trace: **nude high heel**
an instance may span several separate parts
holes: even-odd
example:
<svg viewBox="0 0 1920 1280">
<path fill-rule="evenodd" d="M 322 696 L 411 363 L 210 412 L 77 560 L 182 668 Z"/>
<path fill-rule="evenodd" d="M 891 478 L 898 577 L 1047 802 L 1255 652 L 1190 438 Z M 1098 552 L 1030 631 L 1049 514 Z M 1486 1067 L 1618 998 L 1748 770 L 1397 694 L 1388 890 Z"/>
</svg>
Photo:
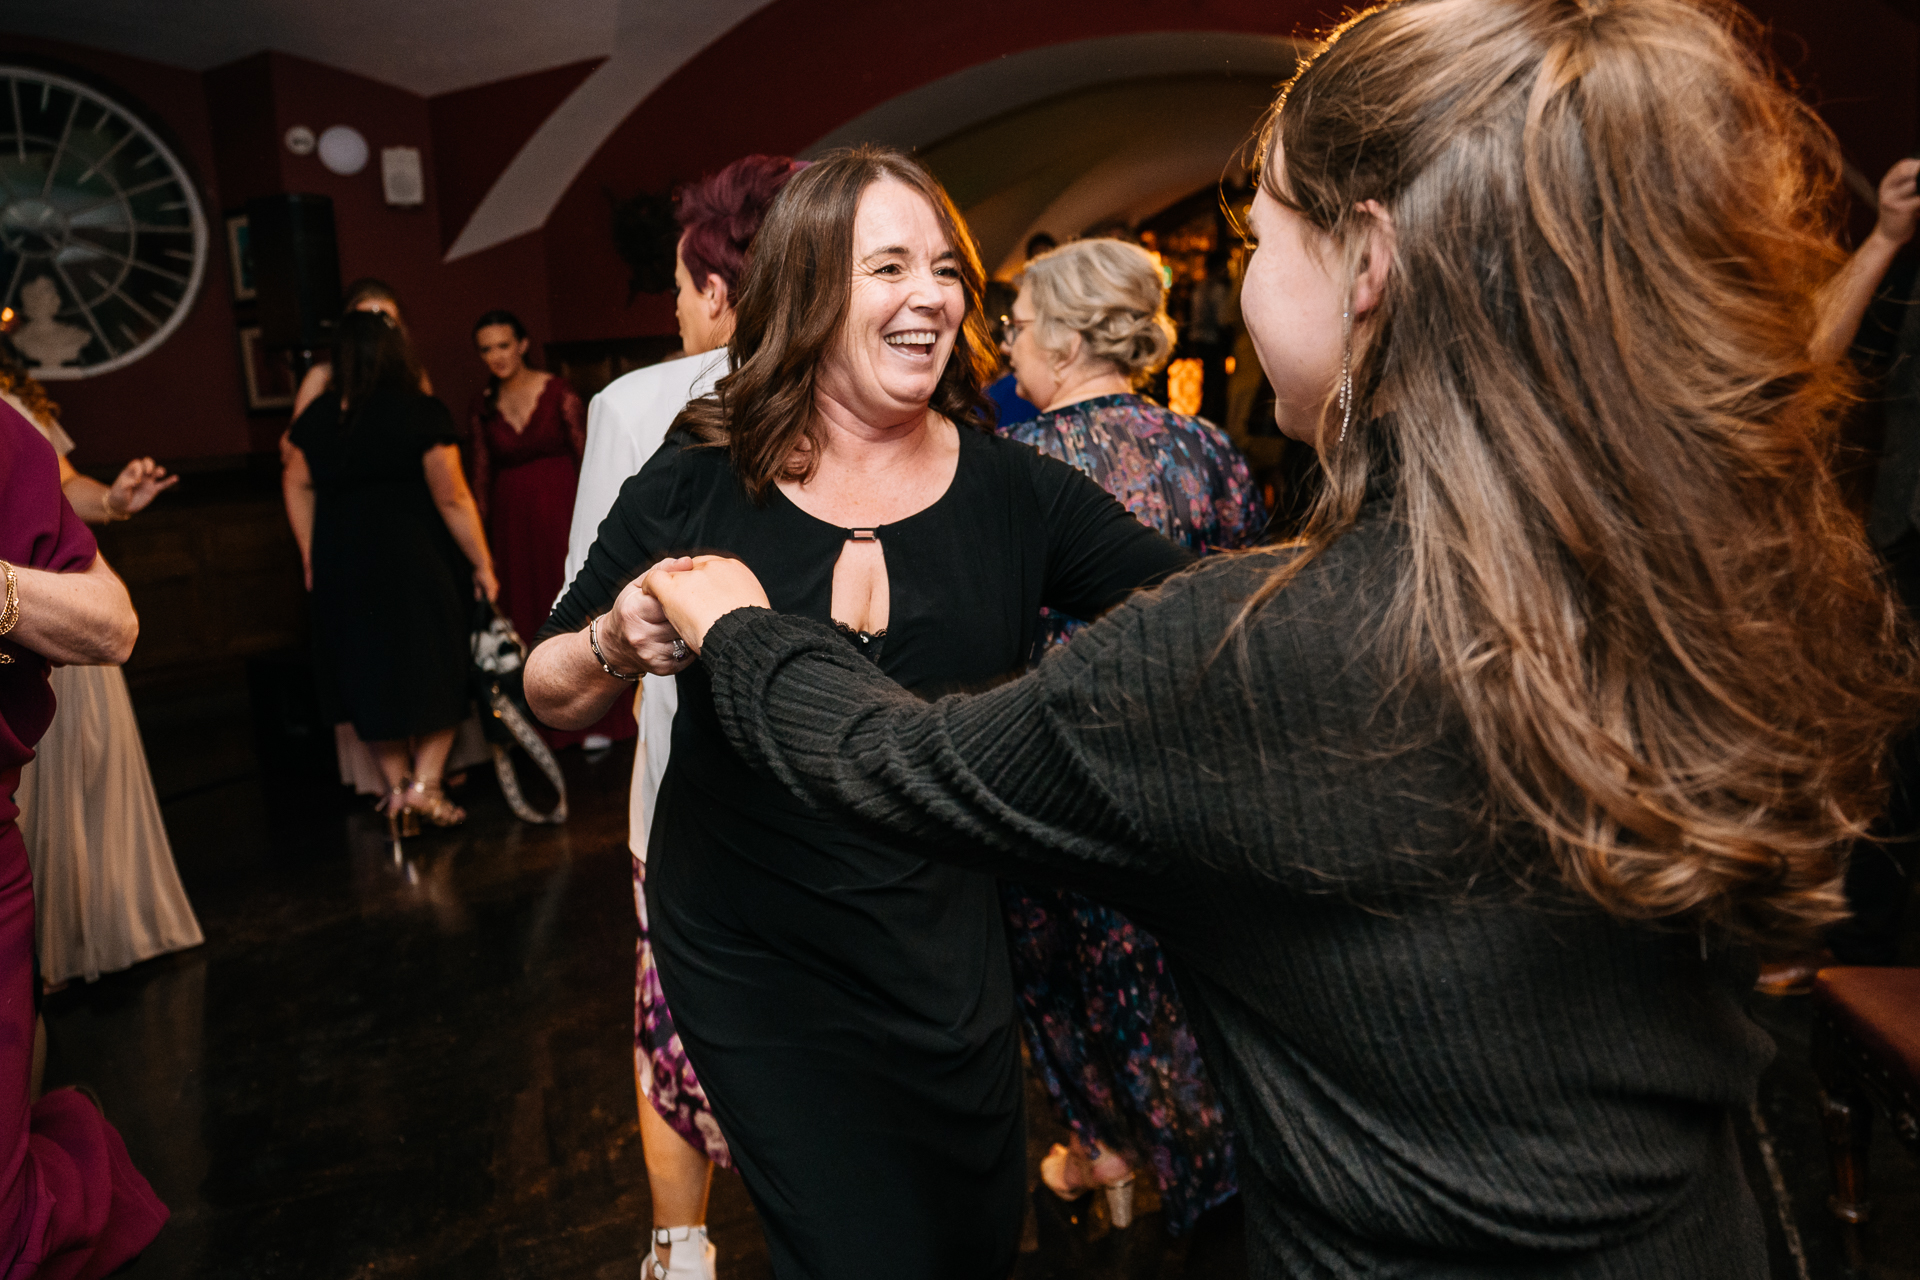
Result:
<svg viewBox="0 0 1920 1280">
<path fill-rule="evenodd" d="M 1128 1168 L 1124 1176 L 1108 1181 L 1101 1181 L 1094 1162 L 1067 1145 L 1055 1144 L 1040 1164 L 1042 1183 L 1059 1198 L 1071 1202 L 1093 1189 L 1099 1189 L 1104 1197 L 1111 1226 L 1117 1230 L 1124 1230 L 1133 1223 L 1137 1171 Z M 1104 1148 L 1098 1148 L 1095 1160 L 1100 1163 L 1122 1163 L 1119 1157 Z"/>
<path fill-rule="evenodd" d="M 445 828 L 462 824 L 468 818 L 465 810 L 447 798 L 439 782 L 429 783 L 424 779 L 416 779 L 407 791 L 404 802 L 409 816 L 416 814 L 423 816 L 436 827 Z"/>
</svg>

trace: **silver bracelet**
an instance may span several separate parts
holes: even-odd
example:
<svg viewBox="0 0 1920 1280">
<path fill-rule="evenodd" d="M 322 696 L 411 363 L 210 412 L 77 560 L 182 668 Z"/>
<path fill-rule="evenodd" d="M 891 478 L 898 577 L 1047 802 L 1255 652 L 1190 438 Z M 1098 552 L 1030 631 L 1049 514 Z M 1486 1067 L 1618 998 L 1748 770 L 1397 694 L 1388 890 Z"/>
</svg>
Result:
<svg viewBox="0 0 1920 1280">
<path fill-rule="evenodd" d="M 593 655 L 607 674 L 623 681 L 631 683 L 639 681 L 642 675 L 624 673 L 613 668 L 606 660 L 597 641 L 597 624 L 605 615 L 594 617 L 589 626 L 589 635 L 590 645 Z"/>
</svg>

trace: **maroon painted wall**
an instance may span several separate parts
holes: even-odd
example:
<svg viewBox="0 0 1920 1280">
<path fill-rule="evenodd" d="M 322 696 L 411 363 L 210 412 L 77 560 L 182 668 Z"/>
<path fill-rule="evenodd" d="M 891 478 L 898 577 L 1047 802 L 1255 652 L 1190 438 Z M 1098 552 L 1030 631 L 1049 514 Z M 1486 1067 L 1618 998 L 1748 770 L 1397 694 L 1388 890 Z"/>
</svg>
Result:
<svg viewBox="0 0 1920 1280">
<path fill-rule="evenodd" d="M 170 460 L 241 454 L 251 447 L 240 368 L 211 128 L 200 74 L 59 42 L 0 34 L 0 56 L 19 55 L 60 63 L 91 78 L 162 125 L 200 185 L 209 221 L 210 262 L 199 295 L 185 321 L 157 350 L 125 369 L 93 378 L 49 383 L 50 394 L 62 407 L 63 421 L 76 442 L 75 464 L 83 468 L 110 467 L 143 453 Z"/>
<path fill-rule="evenodd" d="M 1911 154 L 1920 140 L 1920 23 L 1881 0 L 1859 0 L 1842 8 L 1827 0 L 1746 0 L 1748 8 L 1770 28 L 1774 55 L 1839 138 L 1845 157 L 1876 183 L 1895 160 Z"/>
<path fill-rule="evenodd" d="M 498 176 L 536 130 L 603 59 L 593 59 L 501 82 L 440 95 L 430 101 L 443 248 L 451 243 Z"/>
<path fill-rule="evenodd" d="M 301 58 L 275 53 L 258 56 L 269 64 L 275 139 L 299 123 L 318 133 L 338 123 L 354 127 L 366 137 L 373 156 L 361 173 L 343 176 L 329 172 L 315 154 L 302 157 L 277 146 L 277 190 L 325 195 L 332 200 L 343 283 L 361 276 L 377 276 L 392 285 L 401 300 L 411 334 L 438 393 L 459 416 L 485 377 L 471 346 L 471 321 L 488 309 L 502 306 L 518 312 L 538 341 L 548 330 L 542 245 L 529 235 L 453 264 L 443 264 L 436 149 L 429 100 L 406 91 Z M 379 171 L 379 150 L 389 145 L 420 148 L 426 172 L 426 202 L 419 207 L 395 208 L 385 204 Z M 273 422 L 274 436 L 285 423 Z"/>
<path fill-rule="evenodd" d="M 512 139 L 511 104 L 525 102 L 528 134 L 591 66 L 582 64 L 458 94 L 438 111 L 443 126 L 456 141 L 443 158 L 435 104 L 419 95 L 305 59 L 277 53 L 258 56 L 269 65 L 279 190 L 327 195 L 333 202 L 343 284 L 363 275 L 386 280 L 400 297 L 411 334 L 435 388 L 460 420 L 486 379 L 471 342 L 471 323 L 488 309 L 506 308 L 519 314 L 538 347 L 549 335 L 545 245 L 532 233 L 448 265 L 442 261 L 444 243 L 458 230 L 446 231 L 443 182 L 451 181 L 467 200 L 486 190 L 474 173 L 487 172 L 485 183 L 510 160 L 520 143 Z M 353 126 L 367 138 L 373 158 L 361 173 L 334 175 L 313 155 L 297 157 L 276 141 L 296 123 L 319 132 L 337 123 Z M 377 159 L 382 146 L 419 147 L 426 175 L 426 202 L 417 208 L 392 208 L 385 204 Z M 476 100 L 508 105 L 504 112 L 475 113 Z M 283 418 L 266 423 L 272 439 L 285 427 Z"/>
</svg>

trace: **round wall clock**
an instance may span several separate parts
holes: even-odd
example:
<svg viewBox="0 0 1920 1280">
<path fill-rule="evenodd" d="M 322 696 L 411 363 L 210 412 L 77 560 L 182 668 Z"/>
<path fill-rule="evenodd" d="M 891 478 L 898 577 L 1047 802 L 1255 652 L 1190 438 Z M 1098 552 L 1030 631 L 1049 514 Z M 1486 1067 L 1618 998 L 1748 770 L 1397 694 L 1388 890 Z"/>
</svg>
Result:
<svg viewBox="0 0 1920 1280">
<path fill-rule="evenodd" d="M 208 248 L 207 226 L 196 185 L 174 152 L 136 113 L 87 84 L 32 67 L 0 64 L 0 308 L 12 311 L 11 338 L 40 379 L 76 379 L 120 369 L 156 349 L 186 317 L 201 285 Z"/>
</svg>

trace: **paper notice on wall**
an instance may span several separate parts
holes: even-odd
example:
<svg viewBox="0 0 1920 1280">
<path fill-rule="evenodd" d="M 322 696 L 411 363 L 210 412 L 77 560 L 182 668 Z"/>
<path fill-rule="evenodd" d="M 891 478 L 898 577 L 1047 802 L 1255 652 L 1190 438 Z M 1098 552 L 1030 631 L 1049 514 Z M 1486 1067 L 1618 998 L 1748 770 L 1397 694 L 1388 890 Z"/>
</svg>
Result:
<svg viewBox="0 0 1920 1280">
<path fill-rule="evenodd" d="M 424 203 L 424 176 L 420 150 L 413 147 L 388 147 L 381 150 L 382 177 L 385 202 L 391 206 L 418 206 Z"/>
</svg>

